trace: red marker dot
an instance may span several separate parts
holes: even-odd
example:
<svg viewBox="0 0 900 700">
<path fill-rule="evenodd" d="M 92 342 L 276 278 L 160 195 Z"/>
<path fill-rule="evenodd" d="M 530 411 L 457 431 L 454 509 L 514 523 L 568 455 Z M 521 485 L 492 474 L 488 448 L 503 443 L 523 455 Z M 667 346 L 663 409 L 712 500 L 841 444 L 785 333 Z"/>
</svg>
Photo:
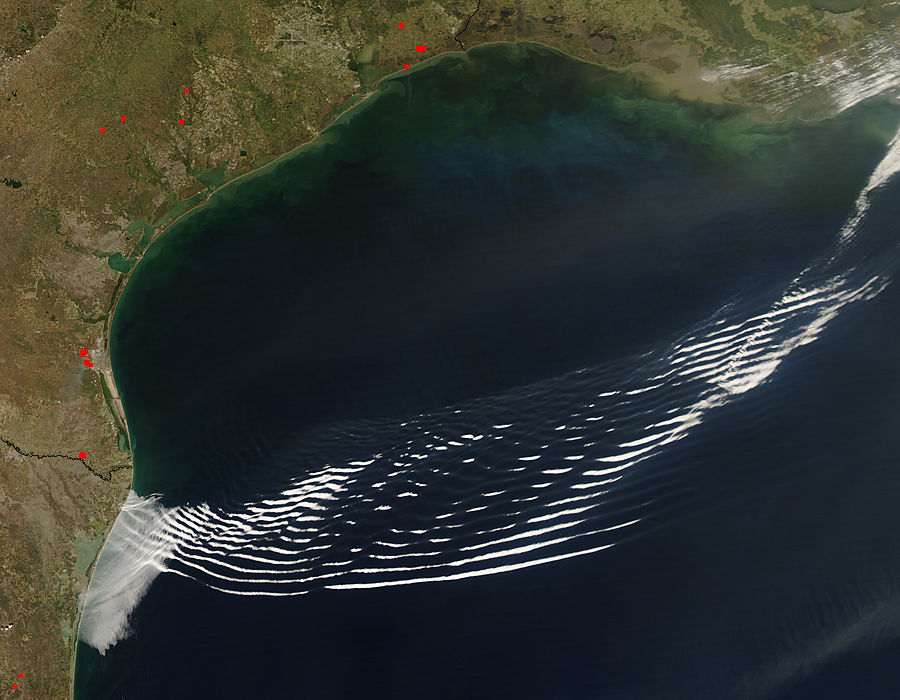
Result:
<svg viewBox="0 0 900 700">
<path fill-rule="evenodd" d="M 106 132 L 105 128 L 100 128 L 100 133 L 106 133 Z"/>
<path fill-rule="evenodd" d="M 17 690 L 18 688 L 19 687 L 15 684 L 12 686 L 13 690 Z"/>
<path fill-rule="evenodd" d="M 83 460 L 84 459 L 86 458 L 86 454 L 84 451 L 80 451 L 78 455 L 78 458 Z M 20 677 L 22 677 L 21 674 Z"/>
<path fill-rule="evenodd" d="M 121 122 L 125 122 L 126 121 L 126 117 L 124 116 L 123 115 L 120 119 Z"/>
<path fill-rule="evenodd" d="M 177 122 L 181 125 L 183 125 L 185 122 L 185 120 L 183 119 L 181 119 Z"/>
<path fill-rule="evenodd" d="M 20 673 L 19 675 L 18 673 L 18 678 L 23 680 L 24 674 Z"/>
<path fill-rule="evenodd" d="M 88 351 L 86 348 L 82 348 L 80 352 L 81 357 L 85 357 L 88 353 Z"/>
<path fill-rule="evenodd" d="M 185 94 L 189 94 L 190 91 L 189 88 L 185 88 L 184 90 Z"/>
<path fill-rule="evenodd" d="M 403 67 L 404 69 L 408 69 L 410 68 L 409 64 L 404 64 Z"/>
<path fill-rule="evenodd" d="M 426 46 L 422 45 L 417 45 L 415 48 L 417 52 L 425 52 L 426 50 Z"/>
<path fill-rule="evenodd" d="M 400 29 L 401 29 L 405 27 L 405 24 L 402 22 L 398 25 Z"/>
<path fill-rule="evenodd" d="M 90 366 L 91 362 L 89 359 L 85 359 L 84 361 L 84 365 L 86 366 Z"/>
</svg>

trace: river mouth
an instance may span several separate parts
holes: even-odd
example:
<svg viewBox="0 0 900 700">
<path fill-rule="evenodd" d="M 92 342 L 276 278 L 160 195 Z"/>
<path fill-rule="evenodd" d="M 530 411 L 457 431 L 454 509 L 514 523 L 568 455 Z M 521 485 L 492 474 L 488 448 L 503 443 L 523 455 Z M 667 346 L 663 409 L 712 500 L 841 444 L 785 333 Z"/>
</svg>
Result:
<svg viewBox="0 0 900 700">
<path fill-rule="evenodd" d="M 794 136 L 782 127 L 761 127 L 734 108 L 649 99 L 633 79 L 569 61 L 542 48 L 497 46 L 439 62 L 433 70 L 389 82 L 375 102 L 332 129 L 326 141 L 265 174 L 242 180 L 169 230 L 134 271 L 118 307 L 110 341 L 117 380 L 125 403 L 137 460 L 136 491 L 172 495 L 175 483 L 220 483 L 233 458 L 216 444 L 227 434 L 238 442 L 263 434 L 272 444 L 338 421 L 404 416 L 509 389 L 639 351 L 711 312 L 728 297 L 762 290 L 766 278 L 779 280 L 827 242 L 868 163 L 858 154 L 849 168 L 841 153 L 818 156 L 843 163 L 839 177 L 816 183 L 803 150 L 824 137 L 865 141 L 840 124 Z M 149 463 L 180 464 L 175 474 Z M 249 468 L 241 456 L 232 466 L 236 473 Z M 830 207 L 813 209 L 824 194 Z"/>
<path fill-rule="evenodd" d="M 864 615 L 876 585 L 847 602 L 848 569 L 821 548 L 820 528 L 848 562 L 891 515 L 884 492 L 865 492 L 878 507 L 843 533 L 828 520 L 830 490 L 850 478 L 850 458 L 880 434 L 881 400 L 864 403 L 863 387 L 841 377 L 841 362 L 866 363 L 872 382 L 893 360 L 887 323 L 870 323 L 893 307 L 888 280 L 897 263 L 889 196 L 871 190 L 900 117 L 888 100 L 872 99 L 824 123 L 759 124 L 735 107 L 650 99 L 633 79 L 572 61 L 540 47 L 503 45 L 451 57 L 385 84 L 382 96 L 346 116 L 313 147 L 223 191 L 160 238 L 135 269 L 119 303 L 112 331 L 112 358 L 135 444 L 135 490 L 107 545 L 88 594 L 79 653 L 78 695 L 112 688 L 137 698 L 160 696 L 173 674 L 183 692 L 291 697 L 299 671 L 312 697 L 363 697 L 374 686 L 387 697 L 549 697 L 557 685 L 569 697 L 751 697 L 778 686 L 784 664 L 821 663 L 814 641 L 841 631 L 818 605 L 832 594 Z M 264 682 L 223 669 L 223 658 L 264 670 Z M 859 406 L 859 426 L 844 429 L 835 418 L 845 406 Z M 891 481 L 878 456 L 867 455 L 870 473 Z M 877 298 L 869 317 L 849 312 Z M 779 624 L 795 615 L 804 621 L 785 632 Z"/>
</svg>

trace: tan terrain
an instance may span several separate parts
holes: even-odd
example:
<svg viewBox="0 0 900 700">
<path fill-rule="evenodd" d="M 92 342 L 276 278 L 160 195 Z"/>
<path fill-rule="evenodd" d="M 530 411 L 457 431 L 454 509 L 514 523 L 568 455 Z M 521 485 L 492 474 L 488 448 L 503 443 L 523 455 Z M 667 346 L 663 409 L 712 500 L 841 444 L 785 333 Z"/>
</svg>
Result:
<svg viewBox="0 0 900 700">
<path fill-rule="evenodd" d="M 536 40 L 592 62 L 646 72 L 665 89 L 708 100 L 752 99 L 752 89 L 705 74 L 707 65 L 778 58 L 779 71 L 840 49 L 872 31 L 894 4 L 869 2 L 856 11 L 838 14 L 814 10 L 800 0 L 450 0 L 419 2 L 391 0 L 0 0 L 0 447 L 0 697 L 65 698 L 68 694 L 79 602 L 99 548 L 129 488 L 132 472 L 127 437 L 109 380 L 106 335 L 109 313 L 126 269 L 167 222 L 226 181 L 315 138 L 335 114 L 366 95 L 381 77 L 440 53 L 494 41 Z"/>
</svg>

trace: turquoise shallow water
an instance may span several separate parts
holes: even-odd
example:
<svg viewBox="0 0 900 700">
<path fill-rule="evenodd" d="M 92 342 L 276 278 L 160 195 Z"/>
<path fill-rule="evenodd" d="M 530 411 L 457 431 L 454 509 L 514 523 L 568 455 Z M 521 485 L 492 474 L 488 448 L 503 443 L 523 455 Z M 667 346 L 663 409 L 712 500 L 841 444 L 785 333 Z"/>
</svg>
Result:
<svg viewBox="0 0 900 700">
<path fill-rule="evenodd" d="M 895 242 L 889 197 L 878 197 L 851 245 L 840 236 L 900 122 L 897 107 L 877 98 L 821 124 L 760 124 L 741 109 L 650 99 L 638 82 L 533 45 L 499 45 L 445 58 L 383 84 L 380 95 L 345 116 L 313 145 L 226 189 L 164 234 L 135 269 L 117 308 L 112 337 L 113 364 L 133 435 L 136 491 L 98 565 L 82 626 L 76 683 L 77 697 L 293 697 L 715 697 L 772 696 L 799 679 L 813 641 L 841 628 L 829 604 L 862 610 L 895 575 L 885 550 L 861 555 L 858 545 L 892 525 L 886 495 L 894 488 L 880 455 L 865 454 L 857 440 L 885 439 L 878 417 L 895 383 L 884 323 L 853 324 L 842 311 L 877 296 L 890 273 Z M 861 469 L 884 481 L 874 492 L 861 480 L 852 524 L 831 490 Z M 843 363 L 867 364 L 873 385 L 849 383 Z M 833 420 L 848 405 L 857 408 L 852 428 Z"/>
<path fill-rule="evenodd" d="M 345 418 L 395 416 L 484 394 L 603 360 L 673 331 L 745 287 L 761 266 L 783 265 L 829 239 L 828 225 L 845 214 L 890 131 L 892 111 L 873 107 L 871 117 L 800 131 L 756 125 L 736 110 L 647 99 L 632 80 L 535 48 L 505 46 L 474 53 L 476 59 L 447 58 L 426 72 L 388 82 L 376 100 L 347 116 L 306 151 L 220 193 L 212 203 L 179 222 L 144 256 L 119 303 L 111 348 L 134 439 L 137 493 L 171 493 L 180 481 L 202 481 L 211 454 L 210 486 L 220 485 L 228 464 L 243 472 L 246 456 L 223 446 L 216 420 L 196 420 L 209 409 L 243 411 L 247 433 L 272 434 Z"/>
</svg>

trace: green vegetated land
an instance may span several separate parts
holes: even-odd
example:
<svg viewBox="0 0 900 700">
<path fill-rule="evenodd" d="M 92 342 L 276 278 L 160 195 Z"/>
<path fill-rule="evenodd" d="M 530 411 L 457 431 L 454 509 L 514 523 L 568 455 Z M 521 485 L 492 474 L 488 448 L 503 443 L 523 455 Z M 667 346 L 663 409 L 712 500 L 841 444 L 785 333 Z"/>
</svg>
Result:
<svg viewBox="0 0 900 700">
<path fill-rule="evenodd" d="M 890 18 L 891 3 L 829 0 L 746 0 L 736 5 L 715 0 L 446 0 L 435 2 L 328 0 L 316 3 L 259 0 L 23 0 L 0 2 L 0 157 L 4 165 L 0 195 L 0 329 L 0 361 L 6 369 L 0 392 L 0 496 L 7 507 L 0 522 L 0 678 L 24 673 L 23 688 L 36 697 L 66 697 L 78 598 L 87 583 L 97 541 L 107 533 L 130 484 L 130 453 L 106 354 L 105 335 L 113 303 L 133 265 L 164 226 L 227 181 L 315 138 L 337 114 L 366 96 L 380 79 L 439 54 L 497 41 L 533 40 L 607 67 L 641 70 L 672 90 L 707 99 L 754 101 L 753 90 L 741 85 L 712 87 L 697 80 L 700 66 L 756 58 L 782 71 L 862 40 Z M 84 366 L 79 349 L 89 349 L 93 368 Z"/>
</svg>

